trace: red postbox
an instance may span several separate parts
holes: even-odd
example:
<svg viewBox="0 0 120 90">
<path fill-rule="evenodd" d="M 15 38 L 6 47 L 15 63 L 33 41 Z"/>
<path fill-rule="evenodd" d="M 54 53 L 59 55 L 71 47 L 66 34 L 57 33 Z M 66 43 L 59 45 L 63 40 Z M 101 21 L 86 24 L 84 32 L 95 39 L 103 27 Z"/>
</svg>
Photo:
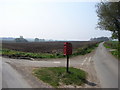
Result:
<svg viewBox="0 0 120 90">
<path fill-rule="evenodd" d="M 72 55 L 72 44 L 67 42 L 65 42 L 64 45 L 64 55 Z"/>
</svg>

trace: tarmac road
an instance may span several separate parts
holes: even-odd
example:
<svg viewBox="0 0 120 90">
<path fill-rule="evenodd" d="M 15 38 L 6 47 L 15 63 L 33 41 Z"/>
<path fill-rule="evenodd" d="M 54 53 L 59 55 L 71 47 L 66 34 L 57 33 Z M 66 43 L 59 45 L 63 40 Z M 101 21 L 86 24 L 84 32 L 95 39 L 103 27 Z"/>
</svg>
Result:
<svg viewBox="0 0 120 90">
<path fill-rule="evenodd" d="M 95 54 L 93 58 L 95 65 L 96 70 L 98 75 L 98 77 L 100 80 L 102 88 L 118 88 L 118 60 L 109 53 L 107 49 L 103 46 L 103 43 L 100 43 L 98 48 L 97 49 Z"/>
<path fill-rule="evenodd" d="M 86 55 L 84 56 L 77 56 L 70 59 L 70 66 L 76 67 L 83 66 L 90 68 L 88 66 L 92 67 L 90 63 L 94 61 L 95 67 L 97 74 L 98 78 L 100 79 L 101 87 L 104 88 L 118 88 L 118 60 L 114 57 L 104 48 L 103 43 L 100 43 L 99 47 L 97 48 L 95 53 Z M 28 82 L 24 79 L 20 73 L 19 73 L 12 67 L 7 63 L 9 63 L 22 66 L 33 67 L 53 67 L 66 66 L 66 59 L 53 59 L 49 60 L 45 59 L 40 61 L 33 61 L 20 59 L 16 59 L 2 58 L 2 65 L 3 63 L 2 73 L 3 77 L 2 78 L 2 87 L 9 88 L 19 88 L 17 87 L 24 88 L 29 88 L 31 87 Z"/>
<path fill-rule="evenodd" d="M 31 87 L 27 82 L 27 80 L 26 82 L 24 78 L 22 78 L 22 77 L 19 73 L 8 64 L 4 62 L 2 62 L 2 88 L 31 88 Z"/>
<path fill-rule="evenodd" d="M 66 58 L 56 59 L 45 59 L 38 61 L 34 60 L 36 61 L 27 60 L 23 59 L 14 59 L 2 58 L 4 62 L 15 64 L 18 64 L 22 66 L 26 66 L 37 67 L 66 67 Z M 74 67 L 77 66 L 75 67 L 82 65 L 84 65 L 86 63 L 90 63 L 91 56 L 84 56 L 80 57 L 82 56 L 76 56 L 78 57 L 70 58 L 69 61 L 70 64 L 69 65 L 73 67 L 74 65 Z"/>
<path fill-rule="evenodd" d="M 49 60 L 45 59 L 40 61 L 33 61 L 22 59 L 14 59 L 6 58 L 2 58 L 2 88 L 26 88 L 35 87 L 33 86 L 35 85 L 31 86 L 30 82 L 27 82 L 26 78 L 22 78 L 25 76 L 21 76 L 23 75 L 17 71 L 17 69 L 10 65 L 14 65 L 22 67 L 66 67 L 66 58 L 62 59 L 64 58 L 60 59 L 47 59 Z M 86 67 L 86 65 L 90 65 L 91 60 L 92 60 L 90 55 L 88 54 L 89 55 L 82 56 L 78 56 L 71 58 L 70 59 L 70 66 L 74 67 L 78 67 L 83 66 L 81 67 Z M 43 87 L 43 85 L 41 84 L 42 86 L 39 87 Z M 28 81 L 30 81 L 29 79 Z"/>
</svg>

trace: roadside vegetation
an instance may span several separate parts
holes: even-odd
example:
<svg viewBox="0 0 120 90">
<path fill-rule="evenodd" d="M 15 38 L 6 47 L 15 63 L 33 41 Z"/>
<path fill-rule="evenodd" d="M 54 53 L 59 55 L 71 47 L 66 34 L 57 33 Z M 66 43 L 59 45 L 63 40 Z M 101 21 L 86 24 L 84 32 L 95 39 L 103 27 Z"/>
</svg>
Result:
<svg viewBox="0 0 120 90">
<path fill-rule="evenodd" d="M 106 48 L 111 49 L 110 51 L 112 54 L 113 55 L 120 59 L 119 53 L 120 53 L 118 50 L 118 45 L 119 45 L 118 41 L 107 41 L 109 42 L 105 42 L 104 45 Z"/>
<path fill-rule="evenodd" d="M 64 67 L 47 67 L 43 68 L 37 68 L 33 70 L 33 74 L 39 79 L 45 82 L 46 83 L 47 83 L 56 88 L 60 87 L 58 86 L 67 85 L 78 86 L 83 85 L 86 81 L 86 77 L 87 73 L 85 71 L 71 67 L 69 69 L 69 73 L 66 72 L 66 68 Z"/>
<path fill-rule="evenodd" d="M 2 50 L 0 50 L 0 55 L 2 55 Z"/>
<path fill-rule="evenodd" d="M 55 53 L 51 53 L 53 52 L 49 53 L 45 53 L 39 52 L 41 53 L 36 52 L 38 53 L 34 52 L 26 52 L 14 50 L 8 49 L 3 48 L 3 49 L 0 50 L 1 53 L 2 51 L 2 56 L 7 56 L 11 58 L 64 58 L 65 56 L 64 57 L 63 52 Z M 73 54 L 70 56 L 84 55 L 91 52 L 91 51 L 95 49 L 96 46 L 97 48 L 98 44 L 99 43 L 93 43 L 95 44 L 90 44 L 83 46 L 82 47 L 73 49 Z"/>
<path fill-rule="evenodd" d="M 84 55 L 91 52 L 97 47 L 98 47 L 98 44 L 100 43 L 96 43 L 96 44 L 86 46 L 86 47 L 76 49 L 72 55 L 72 56 L 83 55 Z"/>
<path fill-rule="evenodd" d="M 22 58 L 26 57 L 31 58 L 61 58 L 65 56 L 61 54 L 56 54 L 42 53 L 34 53 L 24 52 L 12 50 L 6 49 L 4 49 L 0 51 L 2 51 L 2 56 L 7 56 L 11 58 L 13 57 L 14 58 L 21 58 L 22 56 Z"/>
</svg>

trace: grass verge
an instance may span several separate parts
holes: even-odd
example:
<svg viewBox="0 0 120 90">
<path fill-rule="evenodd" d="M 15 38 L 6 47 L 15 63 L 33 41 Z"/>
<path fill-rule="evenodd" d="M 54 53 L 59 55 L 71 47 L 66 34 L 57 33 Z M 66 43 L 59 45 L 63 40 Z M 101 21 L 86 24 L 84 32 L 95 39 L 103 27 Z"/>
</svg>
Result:
<svg viewBox="0 0 120 90">
<path fill-rule="evenodd" d="M 99 43 L 92 45 L 85 46 L 87 47 L 79 48 L 73 52 L 75 53 L 72 54 L 72 56 L 83 55 L 84 55 L 91 52 L 97 47 L 98 47 Z"/>
<path fill-rule="evenodd" d="M 75 85 L 73 86 L 79 85 L 83 85 L 86 81 L 86 72 L 82 70 L 71 67 L 69 69 L 69 73 L 66 73 L 66 68 L 64 67 L 47 67 L 45 68 L 38 68 L 33 70 L 33 74 L 39 79 L 47 83 L 56 88 L 62 85 Z"/>
<path fill-rule="evenodd" d="M 4 56 L 15 57 L 19 58 L 20 57 L 24 57 L 37 58 L 61 58 L 65 56 L 61 54 L 55 54 L 41 53 L 34 53 L 24 52 L 12 50 L 6 49 L 2 49 L 4 50 L 0 50 L 2 51 L 2 55 Z"/>
<path fill-rule="evenodd" d="M 115 49 L 112 51 L 110 51 L 112 54 L 113 55 L 119 59 L 120 59 L 119 52 L 120 54 L 120 51 L 118 51 L 119 44 L 118 41 L 107 41 L 109 42 L 105 42 L 104 45 L 106 48 L 111 49 Z"/>
</svg>

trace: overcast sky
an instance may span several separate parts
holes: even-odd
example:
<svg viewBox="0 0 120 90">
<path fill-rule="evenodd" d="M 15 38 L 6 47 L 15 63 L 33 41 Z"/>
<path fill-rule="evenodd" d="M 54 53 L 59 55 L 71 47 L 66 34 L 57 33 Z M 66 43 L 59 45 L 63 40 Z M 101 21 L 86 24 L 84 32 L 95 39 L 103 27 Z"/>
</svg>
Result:
<svg viewBox="0 0 120 90">
<path fill-rule="evenodd" d="M 0 18 L 0 37 L 17 37 L 22 36 L 25 38 L 37 38 L 35 37 L 47 39 L 64 40 L 89 40 L 90 38 L 97 37 L 105 36 L 109 37 L 111 36 L 111 32 L 98 30 L 95 29 L 97 24 L 98 19 L 97 17 L 96 10 L 95 6 L 97 2 L 77 2 L 77 0 L 73 2 L 74 1 L 68 2 L 67 0 L 62 2 L 62 1 L 57 2 L 51 1 L 53 2 L 49 2 L 46 0 L 46 2 L 41 2 L 38 0 L 1 0 L 0 3 L 0 13 L 1 11 Z"/>
</svg>

